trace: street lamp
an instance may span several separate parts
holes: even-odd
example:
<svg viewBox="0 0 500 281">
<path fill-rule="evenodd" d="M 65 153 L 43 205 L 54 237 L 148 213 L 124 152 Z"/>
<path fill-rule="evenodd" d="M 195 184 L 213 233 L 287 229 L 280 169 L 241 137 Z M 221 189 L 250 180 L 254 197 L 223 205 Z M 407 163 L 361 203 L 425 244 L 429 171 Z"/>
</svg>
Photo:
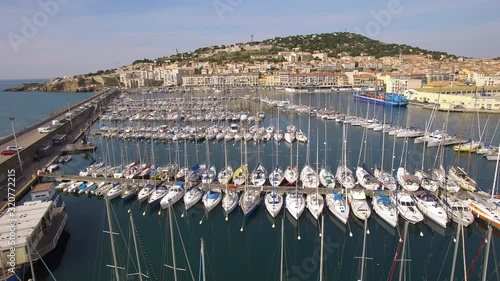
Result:
<svg viewBox="0 0 500 281">
<path fill-rule="evenodd" d="M 21 158 L 19 152 L 19 147 L 18 145 L 16 136 L 13 122 L 15 118 L 14 117 L 10 117 L 9 120 L 10 120 L 13 133 L 16 149 L 16 153 L 18 158 L 21 172 L 23 172 L 23 168 Z"/>
<path fill-rule="evenodd" d="M 72 121 L 73 116 L 72 115 L 70 111 L 70 104 L 68 99 L 67 103 L 68 115 L 67 113 L 68 119 L 69 117 L 71 131 L 73 130 Z"/>
</svg>

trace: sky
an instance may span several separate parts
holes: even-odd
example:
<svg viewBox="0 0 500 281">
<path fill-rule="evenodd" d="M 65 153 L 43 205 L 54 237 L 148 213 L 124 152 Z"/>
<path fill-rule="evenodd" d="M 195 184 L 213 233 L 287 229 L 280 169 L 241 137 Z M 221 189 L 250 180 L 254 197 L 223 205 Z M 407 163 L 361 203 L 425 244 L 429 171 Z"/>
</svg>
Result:
<svg viewBox="0 0 500 281">
<path fill-rule="evenodd" d="M 358 33 L 383 42 L 406 44 L 428 49 L 448 52 L 461 56 L 488 58 L 500 56 L 500 0 L 419 0 L 359 0 L 355 1 L 325 0 L 155 0 L 0 0 L 0 79 L 23 79 L 48 78 L 92 72 L 103 69 L 110 69 L 129 64 L 138 59 L 146 58 L 153 59 L 179 52 L 191 51 L 203 47 L 249 41 L 252 34 L 257 41 L 282 36 L 346 31 Z"/>
</svg>

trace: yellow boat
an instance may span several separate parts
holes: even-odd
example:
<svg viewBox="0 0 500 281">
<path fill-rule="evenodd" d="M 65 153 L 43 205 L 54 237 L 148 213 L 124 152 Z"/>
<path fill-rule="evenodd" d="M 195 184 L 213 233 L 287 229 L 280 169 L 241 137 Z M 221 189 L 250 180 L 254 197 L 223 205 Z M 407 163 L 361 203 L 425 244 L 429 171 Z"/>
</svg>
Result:
<svg viewBox="0 0 500 281">
<path fill-rule="evenodd" d="M 242 185 L 247 181 L 248 177 L 248 168 L 246 165 L 242 165 L 234 172 L 232 176 L 232 180 L 235 185 Z"/>
<path fill-rule="evenodd" d="M 475 152 L 480 148 L 482 147 L 482 142 L 476 141 L 469 141 L 469 142 L 457 145 L 456 144 L 453 148 L 455 152 Z"/>
</svg>

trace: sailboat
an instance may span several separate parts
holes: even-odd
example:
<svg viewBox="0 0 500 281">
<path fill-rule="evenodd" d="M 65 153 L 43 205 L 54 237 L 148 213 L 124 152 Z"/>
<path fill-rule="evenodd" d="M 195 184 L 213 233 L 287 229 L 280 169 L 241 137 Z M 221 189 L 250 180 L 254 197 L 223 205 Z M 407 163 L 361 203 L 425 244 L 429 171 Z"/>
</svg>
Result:
<svg viewBox="0 0 500 281">
<path fill-rule="evenodd" d="M 346 125 L 344 122 L 343 126 L 342 149 L 341 163 L 340 164 L 337 168 L 336 175 L 335 174 L 336 179 L 344 189 L 350 189 L 354 188 L 355 182 L 352 172 L 348 167 L 347 164 L 347 132 Z"/>
<path fill-rule="evenodd" d="M 316 220 L 318 220 L 322 212 L 324 207 L 325 201 L 323 197 L 319 192 L 318 190 L 319 186 L 319 179 L 316 174 L 316 176 L 314 177 L 307 177 L 306 179 L 312 178 L 313 180 L 308 183 L 308 185 L 312 185 L 316 187 L 316 191 L 315 193 L 307 194 L 306 197 L 306 207 Z M 316 166 L 318 166 L 319 161 L 318 152 L 319 152 L 318 148 L 318 144 L 317 142 L 316 149 L 317 153 L 316 158 Z M 317 135 L 316 139 L 318 143 L 319 136 L 318 138 L 318 129 L 317 131 Z"/>
<path fill-rule="evenodd" d="M 446 193 L 441 193 L 439 197 L 441 203 L 443 207 L 447 211 L 448 217 L 456 223 L 465 227 L 468 226 L 474 222 L 474 216 L 470 209 L 468 205 L 469 205 L 466 201 L 459 198 L 455 195 Z"/>
<path fill-rule="evenodd" d="M 137 195 L 138 201 L 141 202 L 148 200 L 151 194 L 155 191 L 155 187 L 150 183 L 148 183 L 144 185 L 144 186 L 139 192 Z"/>
<path fill-rule="evenodd" d="M 291 193 L 287 193 L 285 201 L 285 207 L 295 220 L 298 220 L 303 212 L 305 208 L 305 202 L 304 198 L 302 194 L 298 192 L 298 184 L 296 180 L 295 182 L 295 191 Z M 297 154 L 297 163 L 298 161 L 298 152 Z M 297 149 L 298 151 L 298 147 L 297 145 Z"/>
<path fill-rule="evenodd" d="M 499 167 L 500 159 L 500 151 L 499 151 L 494 175 L 494 179 L 491 192 L 491 197 L 488 199 L 481 199 L 478 197 L 469 200 L 469 207 L 471 211 L 476 217 L 500 230 L 500 202 L 495 197 L 495 190 L 497 186 L 498 171 Z"/>
<path fill-rule="evenodd" d="M 348 220 L 350 209 L 345 196 L 336 192 L 335 190 L 332 190 L 332 193 L 326 195 L 326 204 L 331 213 L 338 219 L 343 223 L 346 224 Z"/>
<path fill-rule="evenodd" d="M 245 184 L 245 189 L 242 194 L 239 201 L 239 204 L 245 216 L 247 216 L 251 214 L 256 208 L 259 204 L 260 200 L 260 192 L 257 190 L 249 190 L 248 188 L 248 184 Z M 247 149 L 246 142 L 245 144 L 245 162 L 246 164 L 246 159 Z M 259 175 L 262 171 L 258 173 L 252 173 L 252 175 Z M 257 165 L 259 166 L 255 169 L 257 170 L 261 165 Z M 254 176 L 252 178 L 252 180 L 254 180 Z M 264 177 L 264 182 L 265 180 L 265 175 Z M 260 174 L 261 177 L 263 175 L 261 174 Z"/>
<path fill-rule="evenodd" d="M 269 180 L 272 187 L 272 190 L 265 195 L 264 200 L 265 206 L 268 213 L 274 218 L 278 215 L 282 208 L 284 203 L 283 196 L 281 193 L 276 192 L 275 188 L 279 186 L 283 180 L 284 175 L 278 164 L 279 160 L 279 153 L 278 142 L 276 145 L 276 166 L 272 173 L 269 176 Z M 278 130 L 279 128 L 279 109 L 278 111 Z"/>
<path fill-rule="evenodd" d="M 326 162 L 328 158 L 326 154 L 327 150 L 326 145 L 327 128 L 326 123 L 325 121 L 325 148 L 325 166 L 319 172 L 319 181 L 324 187 L 333 188 L 335 187 L 335 179 L 330 171 Z M 319 147 L 316 148 L 319 149 Z"/>
<path fill-rule="evenodd" d="M 251 174 L 251 176 L 250 180 L 253 186 L 262 186 L 265 184 L 267 177 L 267 172 L 264 166 L 260 163 L 256 166 L 256 167 Z"/>
<path fill-rule="evenodd" d="M 219 182 L 226 185 L 225 192 L 222 199 L 222 206 L 224 210 L 226 217 L 234 210 L 238 203 L 238 194 L 236 190 L 234 190 L 237 186 L 231 186 L 235 188 L 230 188 L 228 185 L 232 175 L 232 169 L 228 163 L 227 158 L 227 151 L 226 142 L 224 142 L 224 149 L 225 169 L 223 169 L 224 173 L 221 177 L 222 170 L 219 174 Z"/>
<path fill-rule="evenodd" d="M 193 185 L 195 186 L 191 186 L 189 190 L 184 194 L 183 199 L 186 211 L 190 209 L 190 208 L 198 203 L 203 196 L 203 192 L 199 187 L 199 185 Z"/>
<path fill-rule="evenodd" d="M 209 141 L 205 141 L 206 144 L 207 162 L 208 163 L 207 168 L 202 171 L 201 176 L 201 180 L 203 184 L 211 184 L 214 179 L 216 178 L 217 174 L 215 166 L 211 165 L 210 160 L 210 156 Z"/>
<path fill-rule="evenodd" d="M 376 213 L 379 216 L 392 227 L 396 227 L 398 219 L 396 206 L 393 203 L 389 198 L 378 191 L 373 194 L 372 202 L 373 208 Z"/>
<path fill-rule="evenodd" d="M 151 194 L 149 198 L 148 203 L 151 207 L 158 205 L 163 197 L 166 195 L 170 186 L 161 185 L 155 189 Z"/>
<path fill-rule="evenodd" d="M 380 183 L 366 166 L 366 161 L 367 141 L 364 139 L 367 138 L 367 128 L 365 127 L 363 134 L 360 151 L 358 158 L 358 164 L 356 168 L 356 175 L 357 181 L 364 189 L 371 190 L 376 190 L 380 187 Z M 361 155 L 363 152 L 363 163 L 361 166 Z"/>
<path fill-rule="evenodd" d="M 375 178 L 381 183 L 383 189 L 396 190 L 397 186 L 396 185 L 396 181 L 393 176 L 389 173 L 384 171 L 384 166 L 385 144 L 385 133 L 383 133 L 382 135 L 382 139 L 381 160 L 381 169 L 375 168 L 374 173 Z M 384 125 L 385 123 L 385 112 L 384 114 Z M 394 151 L 395 143 L 394 145 L 393 149 Z M 394 152 L 393 155 L 394 157 Z"/>
</svg>

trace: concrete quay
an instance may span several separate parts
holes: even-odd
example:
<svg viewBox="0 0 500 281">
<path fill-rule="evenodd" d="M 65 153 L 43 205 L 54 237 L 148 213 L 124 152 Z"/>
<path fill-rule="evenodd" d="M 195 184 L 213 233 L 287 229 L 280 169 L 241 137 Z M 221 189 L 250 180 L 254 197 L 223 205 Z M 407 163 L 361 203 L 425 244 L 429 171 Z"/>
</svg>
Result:
<svg viewBox="0 0 500 281">
<path fill-rule="evenodd" d="M 7 200 L 9 196 L 13 196 L 13 192 L 8 192 L 7 186 L 8 186 L 9 171 L 15 170 L 15 192 L 19 191 L 26 183 L 30 181 L 37 171 L 50 164 L 54 158 L 58 157 L 67 143 L 75 142 L 86 126 L 90 125 L 94 117 L 97 116 L 103 106 L 108 104 L 121 91 L 113 89 L 96 95 L 89 99 L 74 104 L 71 108 L 77 108 L 86 103 L 93 103 L 90 107 L 78 112 L 73 116 L 72 120 L 64 123 L 49 133 L 43 134 L 38 132 L 38 127 L 43 126 L 49 126 L 52 120 L 59 120 L 65 117 L 66 111 L 59 112 L 58 114 L 54 114 L 42 124 L 38 124 L 29 130 L 16 135 L 18 145 L 24 148 L 19 153 L 21 160 L 23 169 L 21 170 L 18 155 L 4 156 L 0 156 L 0 195 L 3 201 Z M 59 144 L 56 144 L 53 139 L 57 135 L 66 135 Z M 3 143 L 3 146 L 15 146 L 14 139 Z"/>
</svg>

